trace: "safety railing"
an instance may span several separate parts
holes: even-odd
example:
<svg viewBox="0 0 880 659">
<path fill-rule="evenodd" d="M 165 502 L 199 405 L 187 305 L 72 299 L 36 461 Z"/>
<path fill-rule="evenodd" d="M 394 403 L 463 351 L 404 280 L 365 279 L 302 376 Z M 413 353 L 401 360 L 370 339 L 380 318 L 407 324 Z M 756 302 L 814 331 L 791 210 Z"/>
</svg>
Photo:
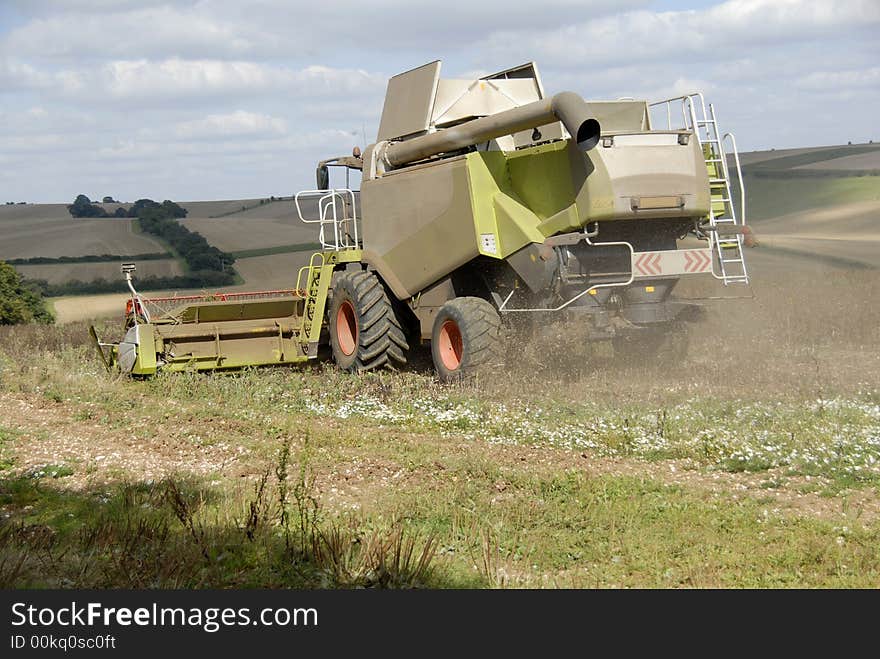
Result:
<svg viewBox="0 0 880 659">
<path fill-rule="evenodd" d="M 297 193 L 294 199 L 299 219 L 306 224 L 319 224 L 319 241 L 323 249 L 339 251 L 339 250 L 357 248 L 360 244 L 355 192 L 347 188 L 326 190 L 308 190 Z"/>
</svg>

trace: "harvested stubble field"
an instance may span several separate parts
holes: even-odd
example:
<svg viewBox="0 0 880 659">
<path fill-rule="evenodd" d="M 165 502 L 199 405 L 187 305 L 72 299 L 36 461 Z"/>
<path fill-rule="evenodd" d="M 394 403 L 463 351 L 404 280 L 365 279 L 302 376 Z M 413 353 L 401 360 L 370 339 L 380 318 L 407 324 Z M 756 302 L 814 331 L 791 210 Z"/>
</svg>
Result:
<svg viewBox="0 0 880 659">
<path fill-rule="evenodd" d="M 690 355 L 678 364 L 633 363 L 581 342 L 572 325 L 549 326 L 513 351 L 498 373 L 451 387 L 436 383 L 421 352 L 405 372 L 346 376 L 324 362 L 306 370 L 266 369 L 227 375 L 165 375 L 145 382 L 110 377 L 97 365 L 82 326 L 0 328 L 0 441 L 2 445 L 0 584 L 7 586 L 227 586 L 788 587 L 875 587 L 880 585 L 880 311 L 876 302 L 877 271 L 828 268 L 755 250 L 755 299 L 708 303 L 707 318 L 692 331 Z"/>
<path fill-rule="evenodd" d="M 96 262 L 94 263 L 76 263 L 25 265 L 16 265 L 16 269 L 24 277 L 30 279 L 45 279 L 51 284 L 63 284 L 72 280 L 91 281 L 100 278 L 111 280 L 116 280 L 120 278 L 120 262 Z M 160 277 L 166 277 L 184 274 L 180 261 L 169 259 L 144 260 L 138 263 L 138 276 L 143 277 L 155 276 Z"/>
<path fill-rule="evenodd" d="M 90 219 L 71 218 L 65 204 L 40 204 L 36 205 L 0 205 L 0 259 L 39 257 L 79 256 L 94 254 L 135 254 L 166 251 L 163 246 L 148 236 L 134 232 L 131 220 L 114 218 Z M 108 210 L 112 211 L 114 206 L 107 205 Z"/>
<path fill-rule="evenodd" d="M 249 200 L 214 202 L 191 202 L 182 204 L 189 212 L 187 218 L 180 221 L 190 230 L 199 232 L 213 245 L 222 250 L 232 252 L 314 242 L 317 238 L 316 225 L 307 225 L 299 220 L 294 202 L 289 199 L 280 199 L 262 204 L 257 200 Z"/>
</svg>

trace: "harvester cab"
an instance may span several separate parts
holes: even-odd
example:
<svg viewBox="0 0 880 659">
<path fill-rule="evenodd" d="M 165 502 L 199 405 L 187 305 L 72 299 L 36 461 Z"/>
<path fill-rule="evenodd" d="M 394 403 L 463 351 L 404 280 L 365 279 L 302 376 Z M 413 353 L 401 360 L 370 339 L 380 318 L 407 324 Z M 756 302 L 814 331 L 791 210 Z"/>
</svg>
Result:
<svg viewBox="0 0 880 659">
<path fill-rule="evenodd" d="M 401 364 L 414 343 L 430 341 L 435 368 L 443 381 L 461 377 L 498 363 L 505 325 L 514 319 L 576 314 L 593 338 L 614 340 L 618 347 L 635 350 L 655 345 L 646 335 L 682 335 L 682 323 L 694 314 L 695 306 L 670 295 L 682 277 L 713 277 L 725 286 L 749 283 L 743 254 L 744 214 L 743 189 L 733 136 L 720 134 L 714 109 L 698 93 L 653 103 L 639 100 L 590 101 L 571 91 L 546 97 L 536 65 L 529 63 L 474 80 L 441 78 L 438 60 L 390 78 L 376 142 L 351 154 L 318 162 L 316 189 L 297 193 L 294 204 L 300 221 L 315 224 L 322 249 L 300 273 L 295 287 L 272 300 L 240 294 L 233 300 L 187 300 L 137 325 L 137 358 L 130 373 L 150 373 L 160 368 L 204 370 L 301 361 L 317 356 L 319 344 L 329 344 L 335 363 L 345 370 L 360 371 Z M 344 167 L 345 187 L 331 188 L 329 169 Z M 739 185 L 739 205 L 734 199 L 731 168 Z M 352 176 L 361 178 L 358 191 L 351 184 Z"/>
</svg>

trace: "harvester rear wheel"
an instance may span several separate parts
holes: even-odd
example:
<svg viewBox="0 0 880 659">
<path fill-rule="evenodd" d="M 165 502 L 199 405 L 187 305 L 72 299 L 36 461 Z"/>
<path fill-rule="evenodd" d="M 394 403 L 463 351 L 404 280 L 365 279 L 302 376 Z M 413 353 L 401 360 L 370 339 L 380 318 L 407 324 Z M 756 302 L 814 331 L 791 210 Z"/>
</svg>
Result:
<svg viewBox="0 0 880 659">
<path fill-rule="evenodd" d="M 334 360 L 341 369 L 352 372 L 365 371 L 406 362 L 405 352 L 408 346 L 400 321 L 396 315 L 384 286 L 375 273 L 363 271 L 344 273 L 335 283 L 332 303 L 329 312 L 330 341 Z"/>
<path fill-rule="evenodd" d="M 485 300 L 477 297 L 460 297 L 449 301 L 441 307 L 434 320 L 432 335 L 432 355 L 436 371 L 442 381 L 447 382 L 472 375 L 486 368 L 500 363 L 502 355 L 502 336 L 500 316 L 493 306 Z"/>
</svg>

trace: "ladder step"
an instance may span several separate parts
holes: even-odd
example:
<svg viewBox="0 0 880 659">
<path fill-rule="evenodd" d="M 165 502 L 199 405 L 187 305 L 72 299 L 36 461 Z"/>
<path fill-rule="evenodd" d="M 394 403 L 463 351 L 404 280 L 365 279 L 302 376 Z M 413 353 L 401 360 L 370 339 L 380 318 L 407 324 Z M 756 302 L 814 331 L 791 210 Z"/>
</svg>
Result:
<svg viewBox="0 0 880 659">
<path fill-rule="evenodd" d="M 716 120 L 712 119 L 705 119 L 703 120 L 698 120 L 697 123 L 699 125 L 704 125 L 712 123 L 714 124 Z"/>
<path fill-rule="evenodd" d="M 744 261 L 741 259 L 722 259 L 722 262 L 727 263 L 741 263 Z"/>
</svg>

